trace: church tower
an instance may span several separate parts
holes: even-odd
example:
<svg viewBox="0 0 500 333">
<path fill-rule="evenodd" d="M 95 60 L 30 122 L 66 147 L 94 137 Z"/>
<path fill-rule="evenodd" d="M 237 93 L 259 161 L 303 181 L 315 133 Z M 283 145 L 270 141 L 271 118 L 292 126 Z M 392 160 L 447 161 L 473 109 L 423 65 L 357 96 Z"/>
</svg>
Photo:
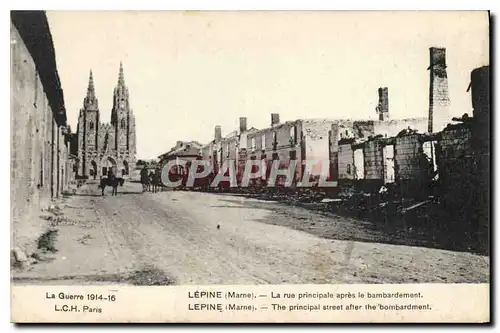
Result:
<svg viewBox="0 0 500 333">
<path fill-rule="evenodd" d="M 130 133 L 132 110 L 130 109 L 129 98 L 129 92 L 127 87 L 125 84 L 123 65 L 120 61 L 120 66 L 117 85 L 114 90 L 113 97 L 113 106 L 111 114 L 111 124 L 115 131 L 115 149 L 119 152 L 125 152 L 130 150 L 131 146 Z"/>
<path fill-rule="evenodd" d="M 129 94 L 124 77 L 123 65 L 120 63 L 117 85 L 114 89 L 110 123 L 101 123 L 98 104 L 94 86 L 92 71 L 90 73 L 87 94 L 84 100 L 83 107 L 80 111 L 78 123 L 78 175 L 97 178 L 106 176 L 111 169 L 119 177 L 130 175 L 130 170 L 134 170 L 136 162 L 136 151 L 135 118 L 129 103 Z"/>
<path fill-rule="evenodd" d="M 136 144 L 135 143 L 135 118 L 130 105 L 128 88 L 125 83 L 123 65 L 121 61 L 118 76 L 118 81 L 113 93 L 113 105 L 111 113 L 111 125 L 114 131 L 114 148 L 117 153 L 117 158 L 119 161 L 123 161 L 120 167 L 123 172 L 128 174 L 128 171 L 131 166 L 135 165 Z"/>
<path fill-rule="evenodd" d="M 83 108 L 80 110 L 77 133 L 78 133 L 79 168 L 78 172 L 81 174 L 90 174 L 92 167 L 91 162 L 96 155 L 99 148 L 98 144 L 99 140 L 98 134 L 99 132 L 99 122 L 100 120 L 98 102 L 95 92 L 92 70 L 90 70 L 88 83 L 87 94 L 83 101 Z M 92 172 L 96 171 L 94 168 Z"/>
</svg>

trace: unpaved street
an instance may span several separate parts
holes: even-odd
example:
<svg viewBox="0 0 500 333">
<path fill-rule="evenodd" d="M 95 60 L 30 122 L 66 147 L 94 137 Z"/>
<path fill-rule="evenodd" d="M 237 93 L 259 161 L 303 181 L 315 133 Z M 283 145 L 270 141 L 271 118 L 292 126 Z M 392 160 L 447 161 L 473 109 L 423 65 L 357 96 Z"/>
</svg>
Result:
<svg viewBox="0 0 500 333">
<path fill-rule="evenodd" d="M 158 193 L 141 193 L 141 184 L 127 183 L 119 189 L 119 195 L 112 197 L 108 187 L 106 197 L 101 197 L 97 184 L 90 183 L 80 188 L 76 194 L 64 199 L 60 217 L 55 226 L 58 230 L 55 245 L 57 253 L 41 255 L 37 262 L 26 268 L 14 271 L 14 280 L 19 283 L 81 284 L 110 283 L 125 283 L 142 285 L 161 284 L 228 284 L 337 283 L 410 283 L 433 282 L 488 282 L 489 258 L 474 254 L 419 247 L 347 240 L 338 216 L 327 217 L 299 208 L 235 196 L 193 192 L 170 191 Z M 328 240 L 313 230 L 306 232 L 299 229 L 314 229 L 316 222 L 323 227 L 332 224 Z M 350 232 L 356 234 L 357 227 L 350 223 Z M 308 225 L 308 228 L 294 228 L 293 225 Z M 344 236 L 335 238 L 337 232 Z"/>
</svg>

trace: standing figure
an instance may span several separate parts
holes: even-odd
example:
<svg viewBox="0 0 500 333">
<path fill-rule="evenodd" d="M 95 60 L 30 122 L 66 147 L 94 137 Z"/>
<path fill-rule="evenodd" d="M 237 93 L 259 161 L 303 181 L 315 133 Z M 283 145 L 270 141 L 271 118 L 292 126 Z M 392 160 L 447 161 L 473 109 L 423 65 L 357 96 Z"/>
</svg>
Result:
<svg viewBox="0 0 500 333">
<path fill-rule="evenodd" d="M 147 167 L 145 166 L 141 169 L 140 176 L 140 180 L 142 185 L 143 191 L 143 192 L 147 190 L 149 185 L 149 180 Z"/>
<path fill-rule="evenodd" d="M 154 175 L 153 171 L 150 171 L 148 178 L 149 182 L 148 187 L 148 191 L 151 191 L 152 193 L 152 188 L 154 179 Z"/>
<path fill-rule="evenodd" d="M 114 173 L 112 169 L 113 168 L 109 168 L 108 173 L 108 183 L 112 188 L 112 195 L 117 195 L 117 192 L 118 182 Z"/>
<path fill-rule="evenodd" d="M 160 168 L 156 168 L 155 170 L 154 177 L 154 191 L 155 193 L 160 191 L 162 189 L 161 174 L 161 170 Z"/>
</svg>

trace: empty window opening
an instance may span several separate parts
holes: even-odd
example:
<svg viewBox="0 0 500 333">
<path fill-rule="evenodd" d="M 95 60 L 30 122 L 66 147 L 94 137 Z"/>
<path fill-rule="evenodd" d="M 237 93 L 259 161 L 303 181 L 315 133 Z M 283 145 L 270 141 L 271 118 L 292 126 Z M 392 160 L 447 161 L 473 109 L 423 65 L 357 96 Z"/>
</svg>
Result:
<svg viewBox="0 0 500 333">
<path fill-rule="evenodd" d="M 298 127 L 294 126 L 290 128 L 290 143 L 293 145 L 297 144 L 297 128 Z"/>
<path fill-rule="evenodd" d="M 383 146 L 384 168 L 384 182 L 387 183 L 394 183 L 395 179 L 395 172 L 394 151 L 394 145 Z"/>
<path fill-rule="evenodd" d="M 436 181 L 439 177 L 437 164 L 436 157 L 436 149 L 437 141 L 427 141 L 423 143 L 423 152 L 427 159 L 430 166 L 430 172 L 432 172 L 432 179 Z"/>
<path fill-rule="evenodd" d="M 364 164 L 364 160 L 363 149 L 361 148 L 359 149 L 354 150 L 354 178 L 357 179 L 364 179 L 365 175 Z"/>
</svg>

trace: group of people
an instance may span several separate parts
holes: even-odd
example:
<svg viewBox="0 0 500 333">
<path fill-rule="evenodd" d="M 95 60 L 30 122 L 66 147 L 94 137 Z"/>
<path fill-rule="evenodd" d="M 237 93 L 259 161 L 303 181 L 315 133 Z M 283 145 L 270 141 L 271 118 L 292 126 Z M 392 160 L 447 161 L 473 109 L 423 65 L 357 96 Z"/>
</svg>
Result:
<svg viewBox="0 0 500 333">
<path fill-rule="evenodd" d="M 143 192 L 148 191 L 155 193 L 160 191 L 163 190 L 163 185 L 161 179 L 161 170 L 157 167 L 154 172 L 152 170 L 148 172 L 148 170 L 147 166 L 145 166 L 141 169 L 140 176 L 140 180 L 143 188 Z"/>
</svg>

